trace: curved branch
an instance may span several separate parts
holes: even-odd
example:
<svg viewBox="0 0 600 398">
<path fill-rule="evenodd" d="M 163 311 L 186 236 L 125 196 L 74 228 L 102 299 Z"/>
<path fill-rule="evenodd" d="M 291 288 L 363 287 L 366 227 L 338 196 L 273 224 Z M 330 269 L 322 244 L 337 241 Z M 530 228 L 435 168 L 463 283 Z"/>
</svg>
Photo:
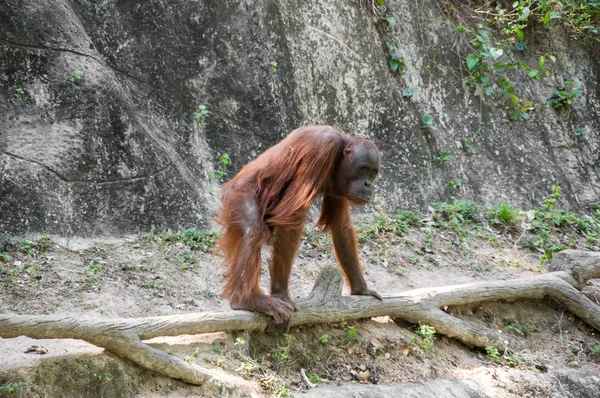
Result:
<svg viewBox="0 0 600 398">
<path fill-rule="evenodd" d="M 433 326 L 437 332 L 457 339 L 471 346 L 504 348 L 508 337 L 488 328 L 458 319 L 444 312 L 439 308 L 500 300 L 539 299 L 551 295 L 587 324 L 600 331 L 600 308 L 576 289 L 584 284 L 590 278 L 600 276 L 600 253 L 586 253 L 568 251 L 559 254 L 554 266 L 558 271 L 536 276 L 505 281 L 471 283 L 461 285 L 421 289 L 385 295 L 383 302 L 368 296 L 341 297 L 341 272 L 332 266 L 323 271 L 309 297 L 297 302 L 298 311 L 292 315 L 290 326 L 333 322 L 337 322 L 342 318 L 349 320 L 385 316 Z M 269 316 L 245 311 L 196 313 L 159 317 L 128 319 L 110 319 L 76 318 L 68 316 L 40 316 L 0 315 L 0 337 L 9 338 L 23 335 L 34 338 L 72 338 L 81 339 L 114 352 L 121 357 L 130 359 L 144 368 L 195 384 L 209 382 L 239 388 L 239 380 L 220 371 L 195 366 L 147 345 L 141 341 L 155 337 L 242 330 L 265 330 L 270 320 Z M 510 346 L 520 346 L 520 341 L 510 340 Z M 560 259 L 563 263 L 556 265 Z"/>
</svg>

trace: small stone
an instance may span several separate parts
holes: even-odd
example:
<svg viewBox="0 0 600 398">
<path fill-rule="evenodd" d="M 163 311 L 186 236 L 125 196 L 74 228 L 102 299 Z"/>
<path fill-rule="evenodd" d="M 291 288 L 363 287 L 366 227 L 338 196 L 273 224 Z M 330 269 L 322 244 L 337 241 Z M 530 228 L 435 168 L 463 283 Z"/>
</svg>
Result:
<svg viewBox="0 0 600 398">
<path fill-rule="evenodd" d="M 367 381 L 368 380 L 370 376 L 370 373 L 367 369 L 366 371 L 360 372 L 358 372 L 356 376 L 361 380 L 363 381 Z"/>
</svg>

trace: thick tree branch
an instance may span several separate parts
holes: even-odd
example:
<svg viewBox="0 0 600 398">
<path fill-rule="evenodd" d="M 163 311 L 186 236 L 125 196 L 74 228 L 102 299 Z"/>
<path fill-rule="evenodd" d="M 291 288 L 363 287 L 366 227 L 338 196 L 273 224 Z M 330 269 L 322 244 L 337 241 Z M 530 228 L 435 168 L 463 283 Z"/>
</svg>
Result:
<svg viewBox="0 0 600 398">
<path fill-rule="evenodd" d="M 298 310 L 291 318 L 291 326 L 332 322 L 339 322 L 342 317 L 347 320 L 385 316 L 403 319 L 415 324 L 420 323 L 433 326 L 437 332 L 457 339 L 471 346 L 504 348 L 508 337 L 486 327 L 458 319 L 441 310 L 447 307 L 501 300 L 540 299 L 546 296 L 552 296 L 583 321 L 600 331 L 600 308 L 579 291 L 589 278 L 600 277 L 600 253 L 567 251 L 557 254 L 551 266 L 554 272 L 536 276 L 505 281 L 484 282 L 442 287 L 421 289 L 385 295 L 383 301 L 363 296 L 341 297 L 342 276 L 338 269 L 331 267 L 323 271 L 309 297 L 296 302 Z M 264 330 L 271 319 L 265 315 L 244 311 L 196 313 L 170 316 L 130 319 L 110 319 L 76 318 L 68 316 L 40 316 L 0 315 L 0 338 L 23 336 L 40 339 L 57 338 L 70 338 L 81 339 L 105 348 L 150 370 L 193 384 L 214 383 L 225 388 L 241 388 L 240 379 L 227 375 L 223 372 L 192 365 L 141 342 L 155 337 L 242 330 Z M 511 339 L 507 342 L 512 347 L 521 345 L 518 340 Z M 256 394 L 251 389 L 247 395 Z"/>
</svg>

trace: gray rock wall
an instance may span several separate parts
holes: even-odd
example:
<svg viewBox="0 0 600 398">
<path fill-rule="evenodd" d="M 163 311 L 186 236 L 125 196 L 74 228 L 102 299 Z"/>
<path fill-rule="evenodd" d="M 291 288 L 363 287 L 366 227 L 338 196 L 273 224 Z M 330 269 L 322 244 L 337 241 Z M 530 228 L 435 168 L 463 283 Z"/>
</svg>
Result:
<svg viewBox="0 0 600 398">
<path fill-rule="evenodd" d="M 390 211 L 400 208 L 423 208 L 433 201 L 446 200 L 452 194 L 486 203 L 505 201 L 530 206 L 550 194 L 553 183 L 562 185 L 566 206 L 582 210 L 600 198 L 600 102 L 598 46 L 580 46 L 567 39 L 540 34 L 523 55 L 535 64 L 538 54 L 551 51 L 560 59 L 547 82 L 539 82 L 517 72 L 512 77 L 524 96 L 537 103 L 545 102 L 566 79 L 580 80 L 582 92 L 574 108 L 558 113 L 550 108 L 534 111 L 528 121 L 512 122 L 507 117 L 506 101 L 487 99 L 482 103 L 469 87 L 461 60 L 466 53 L 466 40 L 440 21 L 448 19 L 438 2 L 385 1 L 399 24 L 391 31 L 373 20 L 366 2 L 283 0 L 279 1 L 89 0 L 4 0 L 0 5 L 0 232 L 95 236 L 207 225 L 218 204 L 217 186 L 208 180 L 220 154 L 228 153 L 234 162 L 229 175 L 298 126 L 309 123 L 334 124 L 375 141 L 383 153 L 384 164 L 378 186 L 381 204 Z M 395 40 L 407 66 L 402 78 L 389 71 L 385 41 Z M 200 103 L 210 109 L 203 129 L 193 116 Z M 431 114 L 439 130 L 421 129 L 421 115 Z M 431 160 L 442 152 L 453 152 L 453 159 L 443 164 Z M 411 100 L 401 95 L 406 87 L 420 90 Z M 445 184 L 460 180 L 458 191 L 452 193 Z M 587 127 L 586 135 L 575 136 L 574 128 Z M 485 130 L 477 134 L 480 114 Z M 471 143 L 467 149 L 460 144 L 465 136 Z M 80 80 L 74 76 L 75 70 L 85 73 Z M 275 71 L 268 63 L 277 62 Z"/>
</svg>

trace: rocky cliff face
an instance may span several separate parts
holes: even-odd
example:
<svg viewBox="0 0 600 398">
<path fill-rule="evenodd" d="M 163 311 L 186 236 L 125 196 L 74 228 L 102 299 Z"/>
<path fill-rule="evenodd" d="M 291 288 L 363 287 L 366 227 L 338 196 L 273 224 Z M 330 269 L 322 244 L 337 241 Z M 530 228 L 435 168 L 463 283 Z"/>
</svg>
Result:
<svg viewBox="0 0 600 398">
<path fill-rule="evenodd" d="M 398 24 L 391 28 L 374 19 L 371 2 L 329 1 L 227 1 L 7 0 L 0 4 L 0 232 L 72 235 L 99 235 L 207 225 L 218 201 L 216 184 L 209 179 L 220 154 L 228 153 L 233 161 L 230 174 L 299 125 L 314 123 L 338 125 L 349 133 L 365 136 L 379 144 L 384 160 L 378 191 L 385 209 L 418 208 L 453 195 L 489 203 L 505 201 L 528 206 L 549 195 L 553 184 L 561 185 L 567 206 L 582 210 L 600 197 L 600 91 L 598 45 L 581 46 L 558 33 L 533 35 L 525 51 L 514 56 L 534 64 L 540 54 L 553 54 L 557 61 L 543 81 L 534 80 L 521 70 L 512 71 L 511 78 L 521 95 L 536 106 L 527 120 L 509 121 L 506 99 L 480 95 L 469 86 L 464 60 L 471 44 L 452 28 L 461 12 L 441 9 L 440 2 L 387 1 L 385 13 L 393 14 Z M 578 84 L 579 94 L 572 105 L 559 112 L 542 104 L 568 82 Z M 392 71 L 388 65 L 392 52 L 401 57 L 402 76 Z M 210 112 L 203 121 L 193 115 L 203 103 Z M 423 128 L 422 115 L 429 114 L 435 128 Z"/>
</svg>

